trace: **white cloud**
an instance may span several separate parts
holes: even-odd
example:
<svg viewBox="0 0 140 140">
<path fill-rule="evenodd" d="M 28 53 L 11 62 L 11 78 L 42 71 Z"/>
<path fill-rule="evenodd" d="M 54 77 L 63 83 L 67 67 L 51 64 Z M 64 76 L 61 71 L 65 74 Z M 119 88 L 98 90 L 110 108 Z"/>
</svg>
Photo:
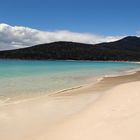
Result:
<svg viewBox="0 0 140 140">
<path fill-rule="evenodd" d="M 12 49 L 17 48 L 28 47 L 34 45 L 43 43 L 47 43 L 57 41 L 69 41 L 85 43 L 93 44 L 97 43 L 104 42 L 114 41 L 119 39 L 123 37 L 117 36 L 102 36 L 94 34 L 86 33 L 82 33 L 72 32 L 67 30 L 61 31 L 54 31 L 50 32 L 48 31 L 43 31 L 30 28 L 26 27 L 18 26 L 11 26 L 7 24 L 0 24 L 0 50 Z"/>
<path fill-rule="evenodd" d="M 136 32 L 137 36 L 140 37 L 140 30 Z"/>
</svg>

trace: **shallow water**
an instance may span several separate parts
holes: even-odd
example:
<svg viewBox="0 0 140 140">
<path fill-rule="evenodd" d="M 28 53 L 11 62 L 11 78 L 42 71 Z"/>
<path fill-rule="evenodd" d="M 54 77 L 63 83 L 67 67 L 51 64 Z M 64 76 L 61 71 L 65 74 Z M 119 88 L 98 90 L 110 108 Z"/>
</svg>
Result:
<svg viewBox="0 0 140 140">
<path fill-rule="evenodd" d="M 12 60 L 0 60 L 0 99 L 1 103 L 6 102 L 10 99 L 15 99 L 13 98 L 19 99 L 23 98 L 34 97 L 47 94 L 53 92 L 54 92 L 68 88 L 74 87 L 92 82 L 97 80 L 97 79 L 106 75 L 118 74 L 122 74 L 124 72 L 140 68 L 140 64 L 124 62 L 112 62 L 80 61 L 38 61 L 32 60 L 34 61 Z"/>
</svg>

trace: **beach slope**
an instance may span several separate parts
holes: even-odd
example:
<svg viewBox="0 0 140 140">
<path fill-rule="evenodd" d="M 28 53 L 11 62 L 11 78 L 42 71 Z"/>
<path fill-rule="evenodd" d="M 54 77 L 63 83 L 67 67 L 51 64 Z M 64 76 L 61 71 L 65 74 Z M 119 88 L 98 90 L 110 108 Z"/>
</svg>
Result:
<svg viewBox="0 0 140 140">
<path fill-rule="evenodd" d="M 133 82 L 131 83 L 123 84 L 116 87 L 108 91 L 97 101 L 86 110 L 73 117 L 68 120 L 65 120 L 63 123 L 59 124 L 53 128 L 45 134 L 42 134 L 38 139 L 42 140 L 46 139 L 51 140 L 101 140 L 138 140 L 140 139 L 140 132 L 139 134 L 140 126 L 140 82 Z"/>
</svg>

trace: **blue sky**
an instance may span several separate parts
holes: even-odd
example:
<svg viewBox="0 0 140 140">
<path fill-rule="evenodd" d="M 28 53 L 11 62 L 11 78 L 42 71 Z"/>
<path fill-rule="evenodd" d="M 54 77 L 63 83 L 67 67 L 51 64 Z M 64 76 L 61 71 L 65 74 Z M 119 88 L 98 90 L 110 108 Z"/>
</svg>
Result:
<svg viewBox="0 0 140 140">
<path fill-rule="evenodd" d="M 95 33 L 101 35 L 135 35 L 140 29 L 140 0 L 0 0 L 0 23 L 6 23 L 14 26 L 15 25 L 25 26 L 37 29 L 49 31 L 60 30 L 69 30 L 75 32 L 82 32 Z"/>
</svg>

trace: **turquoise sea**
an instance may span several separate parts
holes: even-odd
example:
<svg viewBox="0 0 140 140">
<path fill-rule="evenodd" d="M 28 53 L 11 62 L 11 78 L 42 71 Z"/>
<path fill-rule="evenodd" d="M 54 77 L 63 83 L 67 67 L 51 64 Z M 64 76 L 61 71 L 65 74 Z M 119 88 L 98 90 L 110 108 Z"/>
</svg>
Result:
<svg viewBox="0 0 140 140">
<path fill-rule="evenodd" d="M 135 70 L 140 68 L 140 64 L 135 63 L 121 62 L 107 62 L 85 61 L 38 61 L 32 60 L 34 61 L 24 60 L 0 60 L 0 102 L 3 103 L 13 99 L 19 99 L 23 98 L 34 97 L 42 95 L 45 95 L 49 93 L 53 93 L 64 89 L 75 87 L 81 85 L 87 84 L 91 82 L 95 82 L 97 79 L 102 77 L 106 75 L 116 75 L 123 74 L 126 72 Z"/>
</svg>

